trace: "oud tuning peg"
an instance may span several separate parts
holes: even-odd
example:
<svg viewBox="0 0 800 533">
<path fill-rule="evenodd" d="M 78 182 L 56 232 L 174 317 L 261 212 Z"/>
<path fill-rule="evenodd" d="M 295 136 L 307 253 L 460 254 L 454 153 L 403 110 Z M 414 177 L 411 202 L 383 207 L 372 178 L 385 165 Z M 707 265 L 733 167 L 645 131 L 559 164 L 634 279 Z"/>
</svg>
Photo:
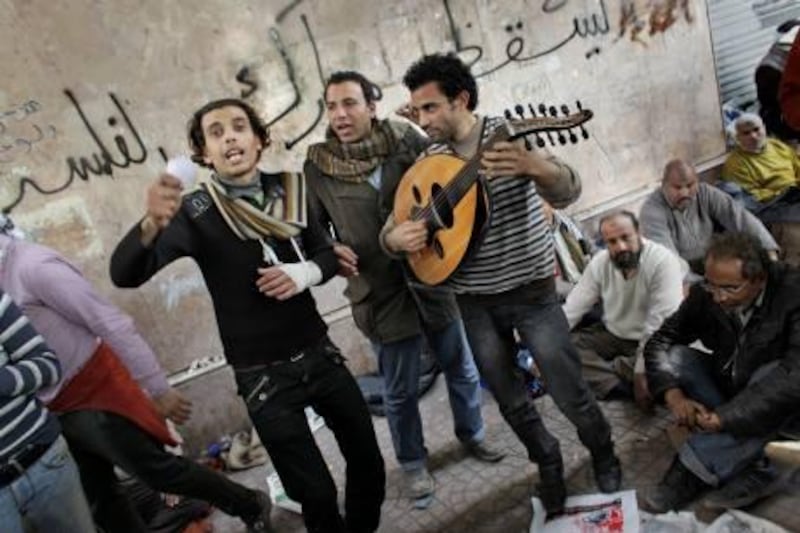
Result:
<svg viewBox="0 0 800 533">
<path fill-rule="evenodd" d="M 518 104 L 514 107 L 515 111 L 520 118 L 525 118 L 524 115 L 524 109 L 522 105 Z"/>
<path fill-rule="evenodd" d="M 508 120 L 512 120 L 513 118 L 512 112 L 508 109 L 505 109 L 504 114 L 505 118 Z"/>
<path fill-rule="evenodd" d="M 589 138 L 589 136 L 588 132 L 583 125 L 582 123 L 579 127 L 583 138 L 585 140 Z M 582 104 L 581 104 L 580 100 L 576 100 L 576 106 L 579 112 L 582 112 L 583 110 Z"/>
<path fill-rule="evenodd" d="M 568 134 L 570 143 L 575 144 L 578 142 L 578 138 L 571 128 L 568 130 Z M 570 112 L 568 107 L 565 103 L 560 106 L 560 109 L 564 116 L 569 116 Z"/>
<path fill-rule="evenodd" d="M 568 141 L 560 129 L 557 134 L 559 143 L 564 146 Z M 558 118 L 558 113 L 556 107 L 552 105 L 547 109 L 552 118 Z"/>
<path fill-rule="evenodd" d="M 539 107 L 540 114 L 544 117 L 546 117 L 546 109 L 544 104 L 540 104 Z M 547 130 L 546 134 L 551 146 L 555 145 L 551 132 Z M 533 104 L 529 104 L 529 110 L 532 116 L 532 117 L 536 118 L 537 114 L 534 108 Z M 537 136 L 537 145 L 542 149 L 545 145 L 544 140 Z"/>
<path fill-rule="evenodd" d="M 533 148 L 532 144 L 531 143 L 527 136 L 525 137 L 523 137 L 525 147 L 527 151 L 531 151 Z"/>
</svg>

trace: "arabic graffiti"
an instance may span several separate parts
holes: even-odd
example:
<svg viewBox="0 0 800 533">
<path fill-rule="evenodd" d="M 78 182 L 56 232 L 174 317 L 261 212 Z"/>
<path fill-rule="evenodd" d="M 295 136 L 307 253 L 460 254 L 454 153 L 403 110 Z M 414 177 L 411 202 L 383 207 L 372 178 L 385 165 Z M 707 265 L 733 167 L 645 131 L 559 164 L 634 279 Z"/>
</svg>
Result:
<svg viewBox="0 0 800 533">
<path fill-rule="evenodd" d="M 277 26 L 271 26 L 268 31 L 269 37 L 280 58 L 294 95 L 292 101 L 281 111 L 277 115 L 267 122 L 267 127 L 271 127 L 282 120 L 303 103 L 303 96 L 298 79 L 297 69 L 288 50 L 283 41 L 280 31 Z M 324 86 L 325 79 L 317 45 L 306 15 L 302 13 L 299 18 L 312 51 L 317 74 L 320 82 L 320 94 Z M 259 87 L 258 83 L 255 79 L 253 70 L 250 66 L 246 65 L 240 68 L 235 77 L 236 81 L 248 87 L 240 91 L 241 97 L 246 99 L 254 96 Z M 290 150 L 312 132 L 322 120 L 325 107 L 323 99 L 321 97 L 316 100 L 316 114 L 309 125 L 298 135 L 284 143 L 285 149 Z M 289 12 L 303 0 L 297 0 L 282 10 L 276 20 L 279 24 Z"/>
<path fill-rule="evenodd" d="M 24 198 L 27 189 L 31 188 L 44 195 L 51 195 L 65 190 L 73 184 L 76 178 L 87 182 L 91 175 L 113 177 L 114 168 L 126 168 L 132 165 L 144 164 L 148 157 L 148 151 L 124 106 L 115 93 L 109 91 L 108 95 L 122 122 L 112 113 L 107 120 L 108 127 L 127 132 L 133 139 L 135 148 L 133 152 L 124 135 L 118 133 L 112 137 L 116 149 L 113 153 L 104 141 L 98 130 L 89 119 L 78 100 L 71 90 L 67 89 L 63 92 L 99 151 L 87 156 L 70 155 L 66 159 L 68 174 L 64 182 L 49 188 L 41 186 L 32 176 L 21 176 L 16 185 L 16 196 L 0 210 L 4 213 L 10 213 Z M 166 163 L 166 152 L 159 146 L 157 150 Z"/>
<path fill-rule="evenodd" d="M 14 162 L 18 157 L 28 154 L 32 151 L 35 145 L 49 138 L 56 138 L 56 129 L 53 125 L 42 126 L 29 120 L 29 117 L 37 113 L 41 108 L 41 104 L 33 99 L 0 113 L 0 164 L 6 164 Z"/>
<path fill-rule="evenodd" d="M 585 16 L 577 16 L 572 20 L 571 31 L 566 37 L 542 50 L 534 52 L 526 51 L 524 36 L 514 34 L 524 29 L 522 20 L 505 26 L 506 31 L 513 35 L 506 44 L 504 59 L 497 64 L 478 72 L 476 78 L 485 77 L 513 63 L 527 62 L 554 52 L 576 38 L 586 39 L 601 36 L 610 32 L 610 24 L 605 0 L 599 0 L 599 11 Z M 267 125 L 271 127 L 279 123 L 304 104 L 304 96 L 298 76 L 298 68 L 289 50 L 283 41 L 280 27 L 284 22 L 289 12 L 301 2 L 295 1 L 280 12 L 275 24 L 267 31 L 272 47 L 277 53 L 293 94 L 291 101 L 268 120 Z M 443 7 L 446 15 L 449 33 L 457 52 L 468 66 L 473 67 L 484 58 L 484 48 L 477 44 L 464 45 L 461 29 L 452 10 L 450 0 L 443 0 Z M 305 40 L 312 53 L 316 74 L 319 79 L 319 93 L 324 88 L 325 79 L 318 46 L 306 15 L 301 13 L 299 17 L 305 36 Z M 253 64 L 241 66 L 233 78 L 244 87 L 240 91 L 241 98 L 252 99 L 258 94 L 259 86 Z M 297 136 L 284 142 L 284 147 L 289 151 L 315 130 L 324 117 L 324 100 L 317 97 L 315 113 L 308 124 Z M 567 5 L 568 0 L 543 0 L 542 9 L 545 13 L 555 13 Z M 587 54 L 587 58 L 599 53 L 599 47 L 595 46 Z M 464 26 L 469 29 L 473 26 L 467 21 Z"/>
<path fill-rule="evenodd" d="M 507 41 L 505 49 L 505 57 L 497 64 L 475 74 L 476 78 L 485 77 L 500 70 L 513 63 L 521 63 L 528 62 L 555 52 L 576 38 L 586 39 L 603 35 L 610 32 L 610 26 L 607 7 L 604 0 L 599 0 L 600 11 L 593 13 L 589 16 L 575 16 L 572 21 L 572 31 L 564 38 L 541 50 L 526 53 L 526 46 L 524 37 L 516 34 Z M 455 45 L 455 51 L 460 55 L 467 52 L 475 55 L 469 61 L 462 56 L 462 60 L 470 66 L 477 64 L 483 56 L 483 48 L 478 45 L 464 46 L 461 38 L 460 31 L 452 13 L 449 0 L 443 0 L 445 12 L 447 16 L 450 33 L 450 37 Z M 547 13 L 556 12 L 566 5 L 567 0 L 554 1 L 550 0 L 545 0 L 542 6 L 542 10 Z M 505 28 L 507 33 L 513 34 L 515 29 L 519 30 L 523 29 L 522 23 L 518 21 L 516 25 L 507 24 Z"/>
</svg>

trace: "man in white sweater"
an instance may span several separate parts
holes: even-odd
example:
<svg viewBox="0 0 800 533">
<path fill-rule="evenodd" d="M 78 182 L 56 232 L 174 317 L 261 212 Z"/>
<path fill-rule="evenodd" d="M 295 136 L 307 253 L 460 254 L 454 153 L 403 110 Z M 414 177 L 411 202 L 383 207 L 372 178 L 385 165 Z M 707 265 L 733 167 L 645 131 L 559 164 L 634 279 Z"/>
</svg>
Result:
<svg viewBox="0 0 800 533">
<path fill-rule="evenodd" d="M 593 257 L 576 286 L 569 294 L 563 308 L 571 330 L 575 327 L 586 313 L 600 301 L 602 305 L 602 322 L 574 331 L 571 337 L 581 356 L 584 376 L 597 397 L 601 399 L 633 393 L 639 406 L 649 406 L 650 397 L 644 372 L 643 347 L 650 335 L 659 328 L 663 320 L 679 307 L 683 296 L 682 285 L 683 273 L 679 257 L 665 246 L 641 237 L 638 222 L 634 214 L 628 211 L 617 211 L 602 218 L 599 225 L 601 234 L 607 248 Z"/>
</svg>

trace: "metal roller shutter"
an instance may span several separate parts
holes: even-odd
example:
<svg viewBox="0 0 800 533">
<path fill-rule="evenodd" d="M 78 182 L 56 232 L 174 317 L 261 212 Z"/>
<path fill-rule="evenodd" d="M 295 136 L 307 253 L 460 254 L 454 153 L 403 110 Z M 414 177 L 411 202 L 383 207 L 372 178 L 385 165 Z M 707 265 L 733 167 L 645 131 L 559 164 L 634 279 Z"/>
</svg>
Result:
<svg viewBox="0 0 800 533">
<path fill-rule="evenodd" d="M 783 22 L 790 19 L 800 17 L 800 0 L 708 0 L 709 17 L 716 67 L 722 102 L 730 102 L 738 107 L 745 106 L 756 101 L 756 90 L 754 80 L 755 69 L 762 58 L 778 36 L 776 29 Z"/>
</svg>

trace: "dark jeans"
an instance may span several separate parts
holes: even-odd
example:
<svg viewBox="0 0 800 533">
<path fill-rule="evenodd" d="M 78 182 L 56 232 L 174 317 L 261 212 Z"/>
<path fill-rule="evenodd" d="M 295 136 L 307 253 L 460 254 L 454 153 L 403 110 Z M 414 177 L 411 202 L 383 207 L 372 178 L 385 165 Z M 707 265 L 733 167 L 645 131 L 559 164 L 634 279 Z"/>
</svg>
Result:
<svg viewBox="0 0 800 533">
<path fill-rule="evenodd" d="M 528 395 L 522 376 L 516 369 L 517 348 L 514 336 L 514 329 L 519 333 L 522 343 L 536 353 L 536 360 L 551 396 L 559 408 L 577 428 L 580 440 L 596 457 L 607 457 L 612 451 L 610 427 L 582 376 L 579 356 L 569 339 L 568 323 L 557 301 L 556 293 L 552 292 L 526 304 L 498 304 L 495 297 L 490 305 L 479 296 L 459 295 L 458 301 L 464 323 L 478 368 L 498 403 L 503 416 L 526 447 L 531 460 L 538 462 L 559 452 L 558 442 L 544 427 L 532 399 Z"/>
<path fill-rule="evenodd" d="M 183 457 L 176 456 L 164 450 L 163 446 L 147 433 L 125 418 L 109 412 L 86 410 L 67 413 L 60 416 L 63 433 L 78 464 L 85 493 L 94 511 L 95 520 L 105 531 L 117 533 L 144 533 L 149 531 L 133 505 L 118 482 L 113 469 L 116 465 L 157 491 L 186 496 L 206 501 L 231 515 L 252 518 L 260 512 L 260 506 L 256 499 L 256 492 L 229 480 L 224 476 Z"/>
<path fill-rule="evenodd" d="M 250 416 L 289 497 L 302 504 L 305 524 L 309 532 L 364 532 L 377 530 L 380 519 L 380 510 L 385 494 L 385 477 L 384 464 L 367 407 L 356 381 L 344 365 L 344 359 L 336 347 L 327 339 L 289 361 L 252 369 L 235 371 L 240 395 L 245 399 Z M 339 515 L 336 486 L 308 425 L 304 409 L 310 405 L 324 420 L 333 433 L 347 464 L 346 472 L 345 521 Z"/>
<path fill-rule="evenodd" d="M 754 437 L 738 437 L 726 432 L 708 433 L 695 431 L 682 446 L 679 452 L 681 462 L 698 477 L 708 484 L 714 486 L 724 484 L 762 456 L 764 447 L 776 435 L 772 434 Z M 712 410 L 727 400 L 716 383 L 709 362 L 710 355 L 685 346 L 675 345 L 669 351 L 670 363 L 677 370 L 680 387 L 686 396 L 695 400 Z M 750 383 L 759 380 L 773 367 L 772 363 L 760 367 L 750 379 Z"/>
<path fill-rule="evenodd" d="M 603 399 L 622 383 L 631 384 L 635 364 L 636 352 L 638 345 L 638 341 L 619 338 L 607 330 L 601 322 L 584 328 L 573 331 L 570 338 L 579 353 L 583 369 L 583 376 L 587 383 L 598 398 Z"/>
</svg>

